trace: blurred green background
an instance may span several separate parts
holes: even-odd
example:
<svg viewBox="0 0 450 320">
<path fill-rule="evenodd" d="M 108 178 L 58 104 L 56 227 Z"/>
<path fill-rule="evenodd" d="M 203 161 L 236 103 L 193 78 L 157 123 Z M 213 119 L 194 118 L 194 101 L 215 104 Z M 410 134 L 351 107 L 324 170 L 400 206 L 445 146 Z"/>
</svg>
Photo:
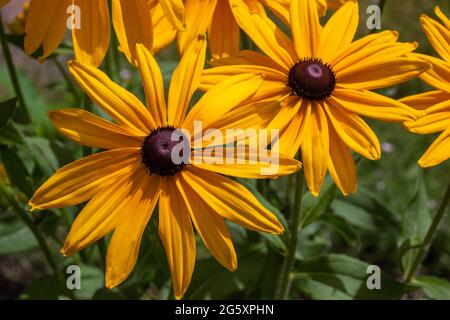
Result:
<svg viewBox="0 0 450 320">
<path fill-rule="evenodd" d="M 295 276 L 290 298 L 342 299 L 395 298 L 419 299 L 426 298 L 450 299 L 450 219 L 447 215 L 419 273 L 427 276 L 417 280 L 420 287 L 411 289 L 401 285 L 402 269 L 411 260 L 411 251 L 401 257 L 402 247 L 408 239 L 412 244 L 420 243 L 450 180 L 450 161 L 431 169 L 420 169 L 416 162 L 436 136 L 420 136 L 409 133 L 400 126 L 368 120 L 383 146 L 383 158 L 375 163 L 362 158 L 358 163 L 358 194 L 347 198 L 339 195 L 329 181 L 325 184 L 319 200 L 307 195 L 302 205 L 312 221 L 304 221 L 296 257 Z M 0 169 L 0 181 L 13 196 L 20 209 L 34 190 L 59 167 L 82 156 L 81 148 L 56 133 L 46 117 L 47 110 L 69 107 L 82 107 L 82 92 L 66 82 L 64 68 L 67 50 L 62 49 L 53 57 L 42 63 L 24 55 L 21 49 L 11 44 L 14 62 L 19 72 L 19 78 L 32 119 L 33 125 L 22 125 L 16 115 L 15 121 L 0 129 L 0 150 L 9 178 L 2 165 Z M 153 217 L 143 242 L 138 263 L 132 275 L 124 284 L 112 291 L 103 288 L 103 260 L 98 246 L 92 246 L 73 258 L 63 258 L 58 253 L 72 220 L 80 208 L 76 207 L 65 210 L 51 210 L 33 213 L 33 222 L 45 236 L 63 278 L 66 266 L 75 263 L 82 266 L 82 290 L 74 292 L 77 298 L 113 299 L 170 298 L 170 277 L 164 253 L 157 235 L 157 216 Z M 185 298 L 273 298 L 285 248 L 283 239 L 247 231 L 230 224 L 239 259 L 239 270 L 231 274 L 214 261 L 199 240 L 197 262 L 193 280 Z M 16 209 L 4 194 L 0 194 L 0 299 L 57 299 L 68 295 L 50 268 L 33 235 L 27 227 L 17 216 Z M 419 43 L 419 52 L 436 56 L 420 27 L 419 18 L 421 14 L 434 15 L 434 6 L 439 5 L 450 17 L 450 0 L 386 0 L 381 28 L 399 30 L 401 41 L 415 41 Z M 252 181 L 244 182 L 269 207 L 288 220 L 292 197 L 290 178 L 284 177 L 259 187 Z M 142 97 L 138 74 L 122 57 L 118 71 L 120 84 Z M 432 89 L 419 80 L 414 80 L 394 88 L 385 89 L 381 92 L 397 99 Z M 382 280 L 386 287 L 379 291 L 364 290 L 367 264 L 378 264 L 387 276 Z M 166 82 L 170 80 L 170 75 L 178 60 L 175 48 L 171 46 L 158 55 Z M 0 54 L 0 101 L 4 101 L 14 96 L 4 59 Z M 21 9 L 21 0 L 13 0 L 2 12 L 5 23 L 12 21 Z M 366 6 L 378 1 L 360 0 L 361 20 L 358 37 L 369 33 L 366 26 Z"/>
</svg>

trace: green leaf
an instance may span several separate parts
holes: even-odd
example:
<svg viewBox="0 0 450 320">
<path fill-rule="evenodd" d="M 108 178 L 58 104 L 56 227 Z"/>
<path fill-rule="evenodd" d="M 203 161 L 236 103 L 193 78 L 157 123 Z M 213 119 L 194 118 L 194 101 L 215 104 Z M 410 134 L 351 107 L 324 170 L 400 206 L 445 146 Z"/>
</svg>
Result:
<svg viewBox="0 0 450 320">
<path fill-rule="evenodd" d="M 18 253 L 30 250 L 34 248 L 38 245 L 37 241 L 33 234 L 26 225 L 19 220 L 12 222 L 6 222 L 0 223 L 0 256 Z"/>
<path fill-rule="evenodd" d="M 28 151 L 29 151 L 36 162 L 47 177 L 52 175 L 59 167 L 58 160 L 55 155 L 50 145 L 50 142 L 46 139 L 35 137 L 24 138 L 28 147 Z"/>
<path fill-rule="evenodd" d="M 9 178 L 12 184 L 29 197 L 31 197 L 33 193 L 33 189 L 31 183 L 29 179 L 29 175 L 25 166 L 21 158 L 17 156 L 17 153 L 10 149 L 6 147 L 0 147 L 0 152 L 2 161 Z"/>
<path fill-rule="evenodd" d="M 330 207 L 332 203 L 335 198 L 337 189 L 335 184 L 331 183 L 320 195 L 315 203 L 312 208 L 303 215 L 302 216 L 300 224 L 301 228 L 303 228 L 320 218 Z"/>
<path fill-rule="evenodd" d="M 423 289 L 428 298 L 432 299 L 443 300 L 450 300 L 450 282 L 446 281 L 446 280 L 435 277 L 429 276 L 422 276 L 417 278 L 416 277 L 416 281 Z"/>
<path fill-rule="evenodd" d="M 360 228 L 364 230 L 368 230 L 375 231 L 377 230 L 375 219 L 373 215 L 364 208 L 352 203 L 347 200 L 336 199 L 331 205 L 332 208 L 335 214 L 347 220 L 351 224 Z"/>
<path fill-rule="evenodd" d="M 298 289 L 308 296 L 314 299 L 392 299 L 399 298 L 406 293 L 416 290 L 418 288 L 398 282 L 382 271 L 381 270 L 380 278 L 381 289 L 368 289 L 367 284 L 367 279 L 373 274 L 368 271 L 369 264 L 365 262 L 343 255 L 335 254 L 332 254 L 304 261 L 297 267 L 294 279 Z"/>
<path fill-rule="evenodd" d="M 322 217 L 320 221 L 324 222 L 326 224 L 332 228 L 343 237 L 348 244 L 352 246 L 356 246 L 360 243 L 358 234 L 350 224 L 343 218 L 339 216 L 333 215 L 327 215 Z"/>
<path fill-rule="evenodd" d="M 54 300 L 58 299 L 64 295 L 62 289 L 54 275 L 48 275 L 50 276 L 45 276 L 32 281 L 22 294 L 21 299 L 32 300 Z"/>
<path fill-rule="evenodd" d="M 103 272 L 99 269 L 95 267 L 87 265 L 79 265 L 80 269 L 80 279 L 81 289 L 74 289 L 73 291 L 77 298 L 82 299 L 89 299 L 93 298 L 96 293 L 99 289 L 104 288 L 104 277 Z"/>
<path fill-rule="evenodd" d="M 14 98 L 0 103 L 0 128 L 2 128 L 9 120 L 12 116 L 16 107 L 17 103 L 17 98 Z"/>
<path fill-rule="evenodd" d="M 17 145 L 22 145 L 24 144 L 24 140 L 21 134 L 17 128 L 16 127 L 16 126 L 11 123 L 7 123 L 7 124 L 0 128 L 0 145 L 12 146 Z"/>
<path fill-rule="evenodd" d="M 428 207 L 429 199 L 423 174 L 419 172 L 416 182 L 416 190 L 406 211 L 403 213 L 401 227 L 401 234 L 399 240 L 400 245 L 398 249 L 402 249 L 402 254 L 401 265 L 404 270 L 408 270 L 412 261 L 414 254 L 413 248 L 416 247 L 422 243 L 427 232 L 428 228 L 431 223 L 431 215 Z M 404 244 L 408 243 L 409 247 Z"/>
</svg>

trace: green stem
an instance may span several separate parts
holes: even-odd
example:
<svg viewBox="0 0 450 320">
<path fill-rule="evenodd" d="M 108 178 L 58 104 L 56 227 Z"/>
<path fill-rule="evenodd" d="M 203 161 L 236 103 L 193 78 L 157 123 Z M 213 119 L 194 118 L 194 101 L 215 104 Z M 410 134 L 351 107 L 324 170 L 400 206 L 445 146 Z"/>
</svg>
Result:
<svg viewBox="0 0 450 320">
<path fill-rule="evenodd" d="M 10 50 L 6 36 L 3 24 L 2 16 L 0 11 L 0 39 L 3 49 L 3 53 L 8 69 L 12 84 L 14 88 L 19 104 L 23 118 L 22 120 L 26 123 L 29 123 L 31 120 L 25 101 L 20 85 L 15 67 L 12 58 Z"/>
<path fill-rule="evenodd" d="M 0 184 L 0 190 L 4 195 L 11 206 L 17 213 L 21 219 L 31 231 L 35 237 L 39 245 L 45 256 L 47 261 L 51 268 L 57 280 L 60 284 L 62 288 L 66 288 L 66 284 L 63 277 L 58 268 L 58 265 L 54 257 L 51 252 L 50 248 L 46 240 L 42 234 L 40 230 L 34 223 L 30 216 L 26 212 L 26 210 L 22 204 L 12 195 L 11 191 L 7 189 L 4 185 Z M 74 293 L 67 289 L 68 295 L 73 299 L 75 299 Z"/>
<path fill-rule="evenodd" d="M 69 90 L 75 99 L 76 104 L 79 105 L 81 101 L 81 99 L 78 93 L 76 88 L 71 80 L 70 76 L 68 74 L 63 66 L 59 60 L 56 57 L 52 59 L 54 63 L 64 79 L 66 83 Z"/>
<path fill-rule="evenodd" d="M 297 172 L 294 205 L 292 216 L 291 226 L 290 231 L 290 237 L 287 250 L 287 255 L 285 260 L 283 266 L 281 274 L 280 286 L 277 295 L 277 299 L 282 300 L 286 299 L 290 289 L 291 273 L 294 263 L 295 259 L 295 255 L 297 248 L 299 227 L 301 219 L 301 205 L 304 194 L 304 186 L 305 184 L 303 172 Z"/>
<path fill-rule="evenodd" d="M 439 226 L 447 211 L 447 209 L 450 203 L 450 184 L 449 184 L 436 214 L 433 219 L 424 239 L 422 246 L 414 257 L 411 267 L 407 271 L 405 277 L 405 282 L 407 283 L 411 282 L 419 268 L 422 262 L 429 250 L 432 241 L 439 227 Z"/>
</svg>

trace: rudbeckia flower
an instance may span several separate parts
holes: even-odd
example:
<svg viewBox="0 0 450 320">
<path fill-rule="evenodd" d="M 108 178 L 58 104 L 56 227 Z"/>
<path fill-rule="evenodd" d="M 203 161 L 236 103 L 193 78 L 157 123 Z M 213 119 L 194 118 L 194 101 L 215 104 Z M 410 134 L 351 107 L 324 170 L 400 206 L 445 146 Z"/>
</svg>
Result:
<svg viewBox="0 0 450 320">
<path fill-rule="evenodd" d="M 307 184 L 312 195 L 318 195 L 327 170 L 336 184 L 345 195 L 356 191 L 357 181 L 355 165 L 352 156 L 352 150 L 371 160 L 377 160 L 381 157 L 380 143 L 375 134 L 360 116 L 391 122 L 401 122 L 416 118 L 416 111 L 402 103 L 370 91 L 398 84 L 415 77 L 430 68 L 429 64 L 418 58 L 405 56 L 417 48 L 417 43 L 399 43 L 397 32 L 386 31 L 370 35 L 353 42 L 359 21 L 357 1 L 349 1 L 330 18 L 325 26 L 320 25 L 316 1 L 302 0 L 292 0 L 290 10 L 291 39 L 262 13 L 252 10 L 244 0 L 230 0 L 237 21 L 241 27 L 265 54 L 251 51 L 243 51 L 237 56 L 216 61 L 217 67 L 205 70 L 201 86 L 204 91 L 232 75 L 244 72 L 260 72 L 265 74 L 264 83 L 253 98 L 254 102 L 278 100 L 280 105 L 269 127 L 281 129 L 279 144 L 280 152 L 293 157 L 300 149 Z M 270 112 L 261 112 L 262 117 L 271 116 Z"/>
<path fill-rule="evenodd" d="M 135 265 L 142 236 L 155 207 L 159 201 L 159 235 L 163 243 L 172 275 L 173 287 L 176 298 L 181 298 L 190 282 L 195 263 L 196 249 L 193 225 L 207 247 L 220 263 L 230 270 L 237 269 L 237 258 L 225 219 L 252 230 L 277 234 L 283 232 L 283 228 L 276 216 L 260 204 L 254 195 L 237 182 L 221 175 L 249 178 L 264 178 L 259 171 L 269 164 L 264 160 L 242 164 L 234 162 L 230 164 L 210 163 L 173 163 L 171 155 L 176 143 L 170 138 L 175 129 L 192 130 L 194 121 L 202 121 L 204 130 L 211 128 L 219 129 L 230 127 L 230 123 L 222 117 L 222 113 L 244 102 L 255 92 L 262 82 L 262 75 L 246 74 L 231 78 L 205 94 L 186 116 L 187 108 L 200 80 L 206 56 L 206 41 L 204 36 L 199 36 L 192 44 L 183 57 L 173 75 L 168 95 L 168 103 L 166 108 L 162 76 L 156 61 L 143 45 L 138 45 L 136 49 L 138 66 L 140 71 L 147 101 L 147 108 L 133 95 L 113 82 L 98 69 L 76 61 L 69 63 L 69 70 L 77 82 L 99 107 L 114 119 L 115 123 L 107 121 L 91 113 L 78 109 L 67 109 L 50 112 L 50 118 L 60 133 L 80 144 L 108 150 L 78 160 L 60 169 L 36 191 L 29 204 L 33 210 L 69 206 L 89 201 L 76 218 L 61 253 L 71 255 L 112 232 L 107 254 L 106 269 L 106 286 L 111 289 L 126 279 Z M 270 177 L 293 173 L 300 169 L 300 164 L 296 160 L 280 157 L 278 173 Z M 243 154 L 237 152 L 233 155 L 242 159 Z"/>
<path fill-rule="evenodd" d="M 419 160 L 419 165 L 423 167 L 429 167 L 437 165 L 450 158 L 450 21 L 440 9 L 436 6 L 435 13 L 440 18 L 441 23 L 425 15 L 420 18 L 422 27 L 433 48 L 438 52 L 442 59 L 420 54 L 414 54 L 433 66 L 433 68 L 420 76 L 422 80 L 437 90 L 408 97 L 401 100 L 404 103 L 416 109 L 426 113 L 416 121 L 411 121 L 405 122 L 405 126 L 412 132 L 420 134 L 428 134 L 442 132 L 439 136 Z"/>
<path fill-rule="evenodd" d="M 208 30 L 208 37 L 211 54 L 213 59 L 217 59 L 227 57 L 238 53 L 240 45 L 240 30 L 230 6 L 231 2 L 228 0 L 185 0 L 186 18 L 186 32 L 180 32 L 178 36 L 178 49 L 181 54 L 198 33 L 206 33 Z M 262 3 L 266 6 L 281 19 L 288 24 L 289 20 L 289 7 L 291 0 L 247 0 L 245 1 L 250 8 L 259 12 L 259 14 L 266 15 Z M 322 16 L 326 12 L 327 4 L 327 0 L 312 0 L 317 2 L 319 12 Z M 328 1 L 333 3 L 333 7 L 337 7 L 339 1 Z M 342 2 L 349 1 L 344 0 Z"/>
<path fill-rule="evenodd" d="M 25 29 L 25 50 L 27 54 L 32 54 L 42 46 L 42 54 L 41 59 L 48 57 L 62 42 L 67 28 L 71 25 L 70 14 L 73 14 L 72 36 L 75 56 L 77 60 L 96 66 L 101 64 L 108 49 L 110 37 L 110 24 L 107 0 L 31 0 L 30 10 Z M 121 42 L 121 47 L 128 59 L 134 58 L 135 43 L 142 43 L 152 50 L 152 21 L 151 8 L 159 4 L 170 22 L 171 20 L 175 26 L 182 28 L 183 10 L 181 0 L 113 0 L 113 8 L 114 26 L 118 37 Z M 75 12 L 72 8 L 79 8 Z"/>
</svg>

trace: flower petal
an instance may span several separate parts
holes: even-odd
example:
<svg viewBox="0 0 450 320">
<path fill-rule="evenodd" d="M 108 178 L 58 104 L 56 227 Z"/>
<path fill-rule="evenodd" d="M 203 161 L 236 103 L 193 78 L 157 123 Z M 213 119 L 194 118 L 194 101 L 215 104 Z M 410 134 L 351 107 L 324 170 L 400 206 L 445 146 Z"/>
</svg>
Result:
<svg viewBox="0 0 450 320">
<path fill-rule="evenodd" d="M 157 35 L 153 40 L 153 44 L 151 52 L 155 54 L 170 45 L 175 39 L 177 35 L 177 29 L 174 27 L 172 25 L 166 17 L 165 13 L 161 6 L 159 2 L 152 6 L 151 12 L 153 28 L 153 33 Z"/>
<path fill-rule="evenodd" d="M 72 29 L 73 45 L 76 59 L 84 63 L 92 65 L 96 67 L 100 66 L 109 48 L 110 34 L 110 25 L 108 5 L 106 0 L 95 1 L 89 0 L 76 0 L 76 4 L 82 13 L 82 28 L 79 29 L 75 28 Z"/>
<path fill-rule="evenodd" d="M 290 24 L 292 36 L 296 52 L 299 59 L 314 57 L 317 57 L 318 52 L 321 39 L 322 26 L 320 25 L 316 1 L 306 0 L 291 0 L 290 14 L 291 18 L 291 24 Z"/>
<path fill-rule="evenodd" d="M 153 129 L 157 127 L 147 108 L 132 94 L 109 79 L 107 75 L 98 69 L 81 63 L 76 61 L 69 61 L 68 66 L 70 72 L 74 78 L 81 87 L 92 100 L 107 113 L 120 125 L 130 129 L 140 136 L 145 136 Z"/>
<path fill-rule="evenodd" d="M 241 185 L 234 181 L 215 173 L 202 170 L 193 166 L 187 166 L 181 173 L 182 177 L 186 183 L 190 185 L 195 192 L 217 213 L 224 218 L 251 230 L 272 233 L 282 233 L 283 227 L 274 214 L 261 205 L 254 195 Z"/>
<path fill-rule="evenodd" d="M 26 36 L 25 37 L 24 44 L 25 52 L 30 55 L 36 51 L 42 44 L 43 50 L 43 55 L 39 58 L 46 58 L 58 47 L 63 40 L 67 27 L 67 11 L 73 0 L 34 0 L 30 2 L 30 7 L 25 27 Z"/>
<path fill-rule="evenodd" d="M 428 39 L 433 47 L 444 60 L 450 62 L 450 29 L 448 29 L 444 26 L 435 20 L 430 18 L 426 15 L 422 15 L 420 18 L 421 25 Z"/>
<path fill-rule="evenodd" d="M 105 149 L 128 148 L 132 147 L 139 148 L 142 143 L 141 139 L 137 137 L 130 131 L 103 119 L 89 112 L 79 109 L 63 109 L 49 112 L 49 116 L 57 130 L 62 134 L 81 145 Z"/>
<path fill-rule="evenodd" d="M 450 85 L 449 87 L 450 79 L 450 63 L 440 59 L 431 56 L 419 54 L 414 54 L 414 56 L 419 58 L 431 64 L 432 68 L 421 74 L 420 77 L 421 79 L 430 85 L 445 92 L 450 93 Z"/>
<path fill-rule="evenodd" d="M 404 125 L 409 131 L 420 134 L 429 134 L 444 131 L 448 128 L 450 128 L 450 100 L 447 100 L 430 107 L 425 111 L 425 115 L 414 121 L 405 122 Z"/>
<path fill-rule="evenodd" d="M 440 103 L 445 101 L 450 100 L 450 94 L 439 90 L 431 91 L 411 96 L 400 99 L 399 101 L 417 110 L 424 110 L 432 105 Z"/>
<path fill-rule="evenodd" d="M 126 149 L 117 149 L 103 152 L 92 155 L 73 162 L 63 167 L 54 173 L 34 194 L 29 203 L 33 210 L 38 209 L 59 208 L 79 204 L 92 198 L 96 193 L 109 185 L 122 175 L 128 175 L 136 170 L 140 165 L 140 149 L 136 148 L 130 148 Z"/>
<path fill-rule="evenodd" d="M 310 191 L 313 196 L 318 196 L 324 179 L 326 174 L 329 158 L 329 139 L 328 126 L 326 116 L 320 104 L 315 103 L 311 105 L 311 118 L 308 130 L 305 130 L 304 138 L 301 147 L 301 152 L 304 171 L 306 182 Z"/>
<path fill-rule="evenodd" d="M 285 71 L 289 71 L 294 62 L 295 53 L 293 45 L 291 41 L 267 16 L 261 4 L 255 0 L 230 0 L 231 7 L 236 20 L 240 26 L 249 36 L 259 48 Z"/>
<path fill-rule="evenodd" d="M 433 143 L 425 153 L 419 160 L 419 165 L 422 167 L 430 167 L 435 166 L 445 161 L 450 158 L 450 129 L 445 130 Z"/>
<path fill-rule="evenodd" d="M 183 121 L 192 96 L 197 89 L 199 85 L 205 62 L 206 54 L 206 42 L 205 35 L 198 35 L 185 52 L 179 64 L 173 74 L 169 90 L 168 105 L 168 122 L 170 125 L 179 126 Z"/>
<path fill-rule="evenodd" d="M 378 160 L 381 156 L 381 148 L 377 137 L 367 124 L 358 116 L 352 113 L 341 111 L 343 107 L 335 104 L 335 100 L 328 100 L 329 104 L 324 104 L 327 115 L 336 132 L 346 145 L 356 152 L 371 160 Z"/>
<path fill-rule="evenodd" d="M 335 13 L 331 17 L 323 29 L 320 41 L 320 46 L 318 49 L 318 55 L 323 61 L 328 62 L 351 44 L 357 29 L 359 21 L 358 3 L 354 1 L 349 1 Z"/>
<path fill-rule="evenodd" d="M 163 178 L 163 192 L 161 193 L 159 205 L 159 234 L 164 246 L 169 266 L 172 276 L 173 288 L 176 299 L 181 299 L 190 283 L 195 263 L 196 250 L 195 237 L 193 230 L 188 208 L 187 208 L 184 200 L 176 184 L 177 176 Z"/>
<path fill-rule="evenodd" d="M 129 275 L 135 266 L 138 256 L 142 237 L 147 224 L 153 212 L 159 197 L 161 185 L 161 177 L 154 175 L 148 176 L 147 168 L 142 168 L 141 172 L 137 173 L 129 183 L 131 190 L 122 198 L 122 202 L 115 210 L 120 212 L 116 222 L 115 229 L 111 238 L 108 248 L 106 260 L 106 288 L 113 288 L 125 280 Z"/>
<path fill-rule="evenodd" d="M 162 8 L 169 22 L 180 31 L 186 31 L 185 14 L 185 10 L 184 5 L 182 0 L 158 0 L 159 4 Z"/>
<path fill-rule="evenodd" d="M 164 126 L 167 120 L 166 111 L 165 94 L 163 80 L 161 72 L 158 63 L 148 50 L 142 45 L 138 44 L 136 49 L 137 65 L 139 69 L 145 93 L 148 109 L 157 126 Z"/>
<path fill-rule="evenodd" d="M 136 60 L 136 44 L 142 44 L 149 50 L 151 50 L 153 45 L 153 33 L 151 11 L 151 6 L 147 0 L 112 0 L 112 16 L 113 24 L 120 46 L 121 51 L 125 54 L 130 63 L 134 64 Z"/>
<path fill-rule="evenodd" d="M 178 33 L 177 44 L 178 50 L 181 56 L 184 56 L 185 51 L 188 49 L 191 44 L 197 38 L 199 34 L 205 34 L 210 26 L 217 3 L 219 1 L 223 2 L 223 0 L 185 0 L 186 20 L 186 31 Z"/>
<path fill-rule="evenodd" d="M 349 148 L 341 139 L 337 134 L 332 125 L 329 126 L 330 140 L 330 155 L 328 165 L 328 169 L 333 180 L 344 195 L 346 196 L 351 193 L 355 193 L 357 189 L 357 180 L 356 167 Z"/>
<path fill-rule="evenodd" d="M 382 95 L 368 91 L 337 88 L 329 99 L 334 101 L 333 105 L 338 105 L 350 112 L 358 114 L 367 117 L 383 121 L 394 122 L 400 122 L 410 120 L 415 120 L 420 113 L 400 102 Z"/>
<path fill-rule="evenodd" d="M 225 267 L 231 271 L 237 270 L 237 258 L 233 243 L 227 227 L 223 218 L 216 213 L 186 182 L 180 174 L 180 178 L 177 182 L 177 185 L 188 209 L 193 223 L 198 233 L 207 247 L 218 261 Z"/>
<path fill-rule="evenodd" d="M 219 1 L 218 3 L 208 31 L 208 39 L 211 55 L 213 60 L 233 56 L 239 52 L 240 44 L 240 29 L 231 11 L 230 5 L 228 1 Z M 226 34 L 223 30 L 227 30 Z"/>
</svg>

